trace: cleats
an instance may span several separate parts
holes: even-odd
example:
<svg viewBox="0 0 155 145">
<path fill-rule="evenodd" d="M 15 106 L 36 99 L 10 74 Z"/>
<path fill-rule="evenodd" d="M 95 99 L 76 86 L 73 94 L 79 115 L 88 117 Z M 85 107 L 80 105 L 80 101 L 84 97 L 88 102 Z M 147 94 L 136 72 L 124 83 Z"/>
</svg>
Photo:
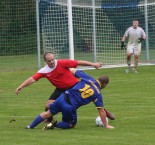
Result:
<svg viewBox="0 0 155 145">
<path fill-rule="evenodd" d="M 131 73 L 129 72 L 138 73 L 137 69 L 136 68 L 132 68 L 130 67 L 124 71 L 127 73 Z"/>
<path fill-rule="evenodd" d="M 42 130 L 49 130 L 54 129 L 54 125 L 52 123 L 48 123 L 50 124 L 45 125 Z"/>
<path fill-rule="evenodd" d="M 54 129 L 55 125 L 56 127 L 57 121 L 53 119 L 50 123 L 44 126 L 42 130 L 49 130 Z"/>
<path fill-rule="evenodd" d="M 129 68 L 124 71 L 127 73 L 131 72 L 131 67 L 127 67 Z"/>
<path fill-rule="evenodd" d="M 139 72 L 135 69 L 137 68 L 133 68 L 132 70 L 134 73 L 138 73 Z"/>
<path fill-rule="evenodd" d="M 34 129 L 32 128 L 28 125 L 28 126 L 25 127 L 25 129 Z"/>
<path fill-rule="evenodd" d="M 132 70 L 129 69 L 126 69 L 125 72 L 128 73 Z"/>
</svg>

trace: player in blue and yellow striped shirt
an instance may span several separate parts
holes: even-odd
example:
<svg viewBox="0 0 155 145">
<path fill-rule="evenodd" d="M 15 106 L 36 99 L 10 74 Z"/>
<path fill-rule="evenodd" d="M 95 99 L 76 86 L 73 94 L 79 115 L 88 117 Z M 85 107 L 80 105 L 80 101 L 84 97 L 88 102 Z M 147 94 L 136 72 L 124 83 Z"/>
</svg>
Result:
<svg viewBox="0 0 155 145">
<path fill-rule="evenodd" d="M 90 76 L 86 74 L 82 71 L 77 70 L 73 73 L 79 78 L 81 78 L 81 81 L 79 82 L 70 89 L 66 90 L 61 96 L 57 98 L 55 102 L 50 105 L 50 110 L 49 110 L 46 112 L 44 112 L 37 116 L 35 120 L 29 125 L 25 128 L 33 128 L 43 121 L 45 119 L 51 116 L 53 116 L 60 112 L 62 112 L 62 121 L 57 123 L 58 122 L 52 122 L 46 125 L 43 129 L 53 129 L 54 127 L 66 129 L 67 128 L 72 128 L 76 125 L 77 121 L 77 109 L 81 106 L 89 104 L 91 102 L 93 102 L 98 110 L 100 116 L 103 123 L 106 128 L 115 128 L 112 126 L 108 125 L 108 123 L 106 119 L 106 113 L 103 108 L 104 106 L 103 101 L 103 97 L 100 91 L 102 89 L 106 87 L 106 86 L 109 82 L 109 78 L 106 76 L 102 76 L 100 77 L 96 80 Z"/>
</svg>

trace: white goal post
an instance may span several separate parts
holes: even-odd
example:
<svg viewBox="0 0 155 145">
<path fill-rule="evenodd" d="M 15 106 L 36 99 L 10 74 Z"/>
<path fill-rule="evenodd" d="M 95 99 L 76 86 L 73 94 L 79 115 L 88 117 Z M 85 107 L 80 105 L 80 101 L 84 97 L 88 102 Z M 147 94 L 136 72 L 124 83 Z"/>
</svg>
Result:
<svg viewBox="0 0 155 145">
<path fill-rule="evenodd" d="M 147 40 L 142 43 L 142 53 L 140 59 L 140 63 L 153 62 L 155 61 L 154 53 L 155 53 L 154 46 L 155 48 L 155 39 L 154 35 L 155 31 L 155 2 L 150 0 L 129 0 L 125 2 L 123 0 L 117 1 L 119 0 L 37 0 L 39 6 L 37 10 L 39 14 L 38 21 L 38 25 L 39 29 L 38 36 L 41 36 L 43 49 L 45 53 L 45 51 L 50 51 L 54 53 L 57 58 L 64 58 L 79 59 L 97 62 L 101 62 L 108 66 L 111 65 L 116 66 L 121 66 L 126 64 L 126 51 L 120 48 L 121 43 L 121 39 L 125 31 L 128 27 L 132 25 L 132 19 L 137 18 L 141 27 L 146 31 L 147 35 Z M 40 41 L 37 42 L 40 43 Z"/>
</svg>

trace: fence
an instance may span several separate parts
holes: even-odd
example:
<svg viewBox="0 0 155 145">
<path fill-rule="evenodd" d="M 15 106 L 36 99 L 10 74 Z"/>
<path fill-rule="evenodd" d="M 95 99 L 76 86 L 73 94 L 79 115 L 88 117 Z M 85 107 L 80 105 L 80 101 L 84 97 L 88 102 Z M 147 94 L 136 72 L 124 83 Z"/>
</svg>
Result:
<svg viewBox="0 0 155 145">
<path fill-rule="evenodd" d="M 46 51 L 52 51 L 58 59 L 62 58 L 81 59 L 91 61 L 97 61 L 104 62 L 105 65 L 123 65 L 126 63 L 125 56 L 126 52 L 120 48 L 121 39 L 126 29 L 132 25 L 132 18 L 138 18 L 140 25 L 147 33 L 147 41 L 142 43 L 142 53 L 140 59 L 141 63 L 149 62 L 151 63 L 155 62 L 155 39 L 154 35 L 155 29 L 155 2 L 152 0 L 83 0 L 37 0 L 38 1 L 30 0 L 6 0 L 1 0 L 0 5 L 0 47 L 0 65 L 2 69 L 15 68 L 19 69 L 22 68 L 35 68 L 43 66 L 42 54 Z"/>
</svg>

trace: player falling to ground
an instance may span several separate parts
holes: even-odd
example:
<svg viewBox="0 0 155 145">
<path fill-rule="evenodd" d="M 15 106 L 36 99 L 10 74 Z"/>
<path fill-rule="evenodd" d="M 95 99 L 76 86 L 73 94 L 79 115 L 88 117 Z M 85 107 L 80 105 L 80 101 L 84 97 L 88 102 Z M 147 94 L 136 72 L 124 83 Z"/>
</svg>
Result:
<svg viewBox="0 0 155 145">
<path fill-rule="evenodd" d="M 78 81 L 79 83 L 79 79 L 74 76 L 70 70 L 70 68 L 75 68 L 80 65 L 85 66 L 92 66 L 96 68 L 97 69 L 98 69 L 103 65 L 100 63 L 94 63 L 86 61 L 80 60 L 72 60 L 66 59 L 60 60 L 56 60 L 54 56 L 51 52 L 46 52 L 44 55 L 44 60 L 46 64 L 45 67 L 41 68 L 38 72 L 23 82 L 16 90 L 16 94 L 20 94 L 19 93 L 23 88 L 28 86 L 42 78 L 47 78 L 56 88 L 54 92 L 51 95 L 49 99 L 46 103 L 45 107 L 45 111 L 47 111 L 49 108 L 49 104 L 54 100 L 60 96 L 65 90 L 70 88 L 74 86 Z M 51 121 L 51 119 L 47 120 L 50 121 Z"/>
<path fill-rule="evenodd" d="M 37 116 L 31 124 L 26 127 L 28 129 L 32 129 L 48 117 L 53 116 L 60 112 L 62 112 L 62 121 L 57 123 L 57 121 L 53 121 L 45 126 L 43 129 L 44 130 L 50 129 L 54 129 L 54 127 L 65 129 L 74 128 L 77 123 L 77 109 L 82 106 L 85 105 L 90 104 L 88 103 L 93 102 L 96 107 L 97 108 L 102 121 L 105 127 L 110 129 L 114 128 L 113 126 L 109 125 L 106 119 L 106 113 L 103 108 L 104 104 L 103 101 L 103 97 L 100 91 L 102 89 L 106 87 L 106 86 L 109 82 L 109 78 L 106 76 L 102 76 L 100 77 L 96 80 L 90 76 L 81 71 L 77 70 L 75 72 L 75 76 L 81 78 L 81 81 L 79 82 L 73 87 L 65 91 L 65 93 L 62 93 L 60 97 L 58 97 L 51 105 L 50 103 L 50 108 L 48 111 L 44 112 Z"/>
<path fill-rule="evenodd" d="M 146 35 L 143 29 L 137 25 L 139 25 L 139 24 L 138 20 L 133 20 L 133 26 L 129 27 L 126 31 L 123 37 L 122 38 L 121 48 L 123 48 L 121 49 L 125 48 L 125 44 L 126 38 L 128 38 L 127 51 L 127 61 L 128 69 L 126 71 L 127 74 L 130 70 L 131 72 L 131 57 L 133 53 L 134 57 L 134 62 L 133 69 L 132 67 L 133 72 L 138 73 L 137 69 L 139 58 L 141 51 L 141 43 L 145 38 L 146 40 Z"/>
</svg>

